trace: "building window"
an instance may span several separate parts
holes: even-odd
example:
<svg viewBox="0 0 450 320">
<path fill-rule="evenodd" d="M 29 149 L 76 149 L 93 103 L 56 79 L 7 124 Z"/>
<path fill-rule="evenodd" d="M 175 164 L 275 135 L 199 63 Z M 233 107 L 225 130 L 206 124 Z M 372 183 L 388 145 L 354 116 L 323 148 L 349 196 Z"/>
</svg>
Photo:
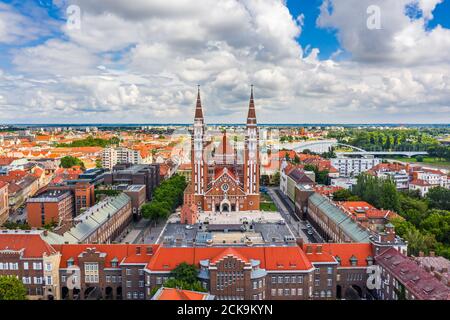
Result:
<svg viewBox="0 0 450 320">
<path fill-rule="evenodd" d="M 273 283 L 277 283 L 276 279 L 278 279 L 274 276 L 271 277 L 271 282 Z"/>
<path fill-rule="evenodd" d="M 42 263 L 38 262 L 34 262 L 33 265 L 33 269 L 36 270 L 42 270 Z"/>
<path fill-rule="evenodd" d="M 145 281 L 141 280 L 139 282 L 139 287 L 142 287 L 140 288 L 144 287 L 144 282 Z"/>
<path fill-rule="evenodd" d="M 127 299 L 131 299 L 132 295 L 131 292 L 128 292 L 127 295 Z"/>
<path fill-rule="evenodd" d="M 333 274 L 333 268 L 332 267 L 328 267 L 327 270 L 327 274 Z"/>
<path fill-rule="evenodd" d="M 107 283 L 111 282 L 111 276 L 107 275 L 106 278 L 106 282 L 109 282 Z"/>
<path fill-rule="evenodd" d="M 131 287 L 131 281 L 126 281 L 126 285 L 128 289 L 129 288 Z"/>
<path fill-rule="evenodd" d="M 297 283 L 298 283 L 302 284 L 303 282 L 303 276 L 297 276 Z"/>
<path fill-rule="evenodd" d="M 272 296 L 276 296 L 276 291 L 277 293 L 276 289 L 271 289 L 271 294 Z"/>
<path fill-rule="evenodd" d="M 29 266 L 28 262 L 24 262 L 23 264 L 24 268 L 24 270 L 28 270 Z M 1 270 L 1 266 L 0 268 Z"/>
<path fill-rule="evenodd" d="M 127 268 L 126 271 L 126 275 L 129 276 L 132 274 L 132 273 L 131 269 Z"/>
<path fill-rule="evenodd" d="M 301 296 L 302 294 L 303 296 L 303 288 L 297 288 L 297 295 Z"/>
</svg>

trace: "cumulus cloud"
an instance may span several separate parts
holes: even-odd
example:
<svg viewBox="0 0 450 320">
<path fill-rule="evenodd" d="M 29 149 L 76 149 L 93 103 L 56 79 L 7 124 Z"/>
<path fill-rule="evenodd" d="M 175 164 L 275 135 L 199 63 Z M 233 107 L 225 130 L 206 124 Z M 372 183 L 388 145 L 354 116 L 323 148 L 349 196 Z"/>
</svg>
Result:
<svg viewBox="0 0 450 320">
<path fill-rule="evenodd" d="M 343 50 L 350 53 L 351 59 L 338 61 L 332 60 L 341 50 L 327 60 L 318 60 L 319 49 L 304 50 L 297 40 L 302 33 L 304 14 L 293 17 L 282 0 L 260 0 L 186 1 L 137 0 L 132 2 L 113 0 L 95 1 L 79 0 L 71 2 L 80 6 L 82 14 L 81 29 L 70 29 L 60 24 L 61 37 L 52 37 L 37 44 L 10 50 L 14 69 L 0 72 L 0 108 L 6 121 L 61 122 L 124 122 L 190 122 L 194 104 L 197 84 L 201 84 L 206 117 L 208 122 L 241 122 L 245 120 L 250 84 L 254 84 L 260 122 L 361 122 L 383 121 L 417 122 L 419 114 L 420 121 L 437 122 L 450 120 L 442 110 L 448 110 L 450 102 L 449 49 L 449 30 L 438 26 L 432 30 L 425 30 L 425 21 L 432 19 L 433 11 L 440 0 L 416 0 L 423 13 L 420 18 L 412 19 L 405 14 L 406 0 L 325 0 L 317 23 L 318 27 L 336 29 Z M 367 30 L 367 5 L 375 3 L 381 7 L 382 30 Z M 63 0 L 55 2 L 63 13 L 69 3 Z M 14 115 L 14 108 L 27 111 L 23 114 Z M 12 43 L 20 40 L 8 37 Z"/>
</svg>

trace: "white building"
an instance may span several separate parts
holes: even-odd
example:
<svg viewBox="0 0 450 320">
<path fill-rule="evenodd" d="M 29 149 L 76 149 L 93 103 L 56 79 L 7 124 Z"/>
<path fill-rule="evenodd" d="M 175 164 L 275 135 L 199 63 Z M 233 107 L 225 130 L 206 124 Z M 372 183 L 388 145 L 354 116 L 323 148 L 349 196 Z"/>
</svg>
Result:
<svg viewBox="0 0 450 320">
<path fill-rule="evenodd" d="M 382 160 L 378 158 L 354 158 L 339 157 L 331 159 L 332 166 L 336 168 L 339 172 L 339 177 L 356 177 L 361 173 L 367 171 L 373 167 L 379 164 Z"/>
<path fill-rule="evenodd" d="M 422 197 L 426 195 L 431 188 L 438 187 L 450 188 L 449 180 L 446 172 L 440 170 L 421 168 L 421 170 L 415 171 L 413 173 L 413 180 L 410 182 L 409 187 L 410 190 L 419 190 Z"/>
<path fill-rule="evenodd" d="M 140 164 L 142 163 L 142 159 L 139 150 L 134 150 L 122 147 L 116 148 L 105 148 L 102 153 L 102 167 L 110 170 L 117 164 L 125 163 Z"/>
<path fill-rule="evenodd" d="M 409 177 L 408 173 L 404 170 L 403 171 L 395 172 L 384 172 L 380 171 L 376 172 L 376 176 L 380 178 L 391 179 L 396 184 L 396 188 L 399 190 L 403 190 L 408 189 L 409 185 Z"/>
</svg>

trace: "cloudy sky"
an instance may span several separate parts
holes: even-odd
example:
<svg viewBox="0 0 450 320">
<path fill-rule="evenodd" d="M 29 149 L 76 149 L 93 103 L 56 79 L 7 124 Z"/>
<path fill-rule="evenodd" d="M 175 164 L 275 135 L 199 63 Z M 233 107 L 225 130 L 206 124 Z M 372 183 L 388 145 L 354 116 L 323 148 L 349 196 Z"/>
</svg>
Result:
<svg viewBox="0 0 450 320">
<path fill-rule="evenodd" d="M 266 123 L 450 123 L 450 0 L 161 0 L 53 0 L 0 1 L 0 123 L 191 123 L 193 116 L 197 84 L 201 85 L 206 121 L 210 123 L 237 123 L 245 121 L 251 83 L 255 86 L 258 122 Z"/>
</svg>

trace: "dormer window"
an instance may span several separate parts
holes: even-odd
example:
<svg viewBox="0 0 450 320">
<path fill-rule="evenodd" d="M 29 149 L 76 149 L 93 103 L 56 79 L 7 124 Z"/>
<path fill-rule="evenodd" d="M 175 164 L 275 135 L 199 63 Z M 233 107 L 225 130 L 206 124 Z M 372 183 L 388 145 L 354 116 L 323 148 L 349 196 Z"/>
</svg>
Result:
<svg viewBox="0 0 450 320">
<path fill-rule="evenodd" d="M 67 266 L 70 267 L 74 265 L 74 261 L 73 258 L 69 258 L 67 261 Z"/>
<path fill-rule="evenodd" d="M 113 268 L 117 268 L 118 266 L 118 260 L 115 256 L 115 258 L 111 260 L 111 267 Z"/>
<path fill-rule="evenodd" d="M 366 259 L 368 267 L 369 266 L 373 265 L 373 257 L 371 256 L 368 256 Z"/>
<path fill-rule="evenodd" d="M 353 255 L 352 256 L 350 259 L 350 262 L 351 266 L 357 266 L 358 259 Z"/>
<path fill-rule="evenodd" d="M 341 258 L 338 256 L 335 257 L 335 258 L 339 265 L 341 265 Z"/>
</svg>

